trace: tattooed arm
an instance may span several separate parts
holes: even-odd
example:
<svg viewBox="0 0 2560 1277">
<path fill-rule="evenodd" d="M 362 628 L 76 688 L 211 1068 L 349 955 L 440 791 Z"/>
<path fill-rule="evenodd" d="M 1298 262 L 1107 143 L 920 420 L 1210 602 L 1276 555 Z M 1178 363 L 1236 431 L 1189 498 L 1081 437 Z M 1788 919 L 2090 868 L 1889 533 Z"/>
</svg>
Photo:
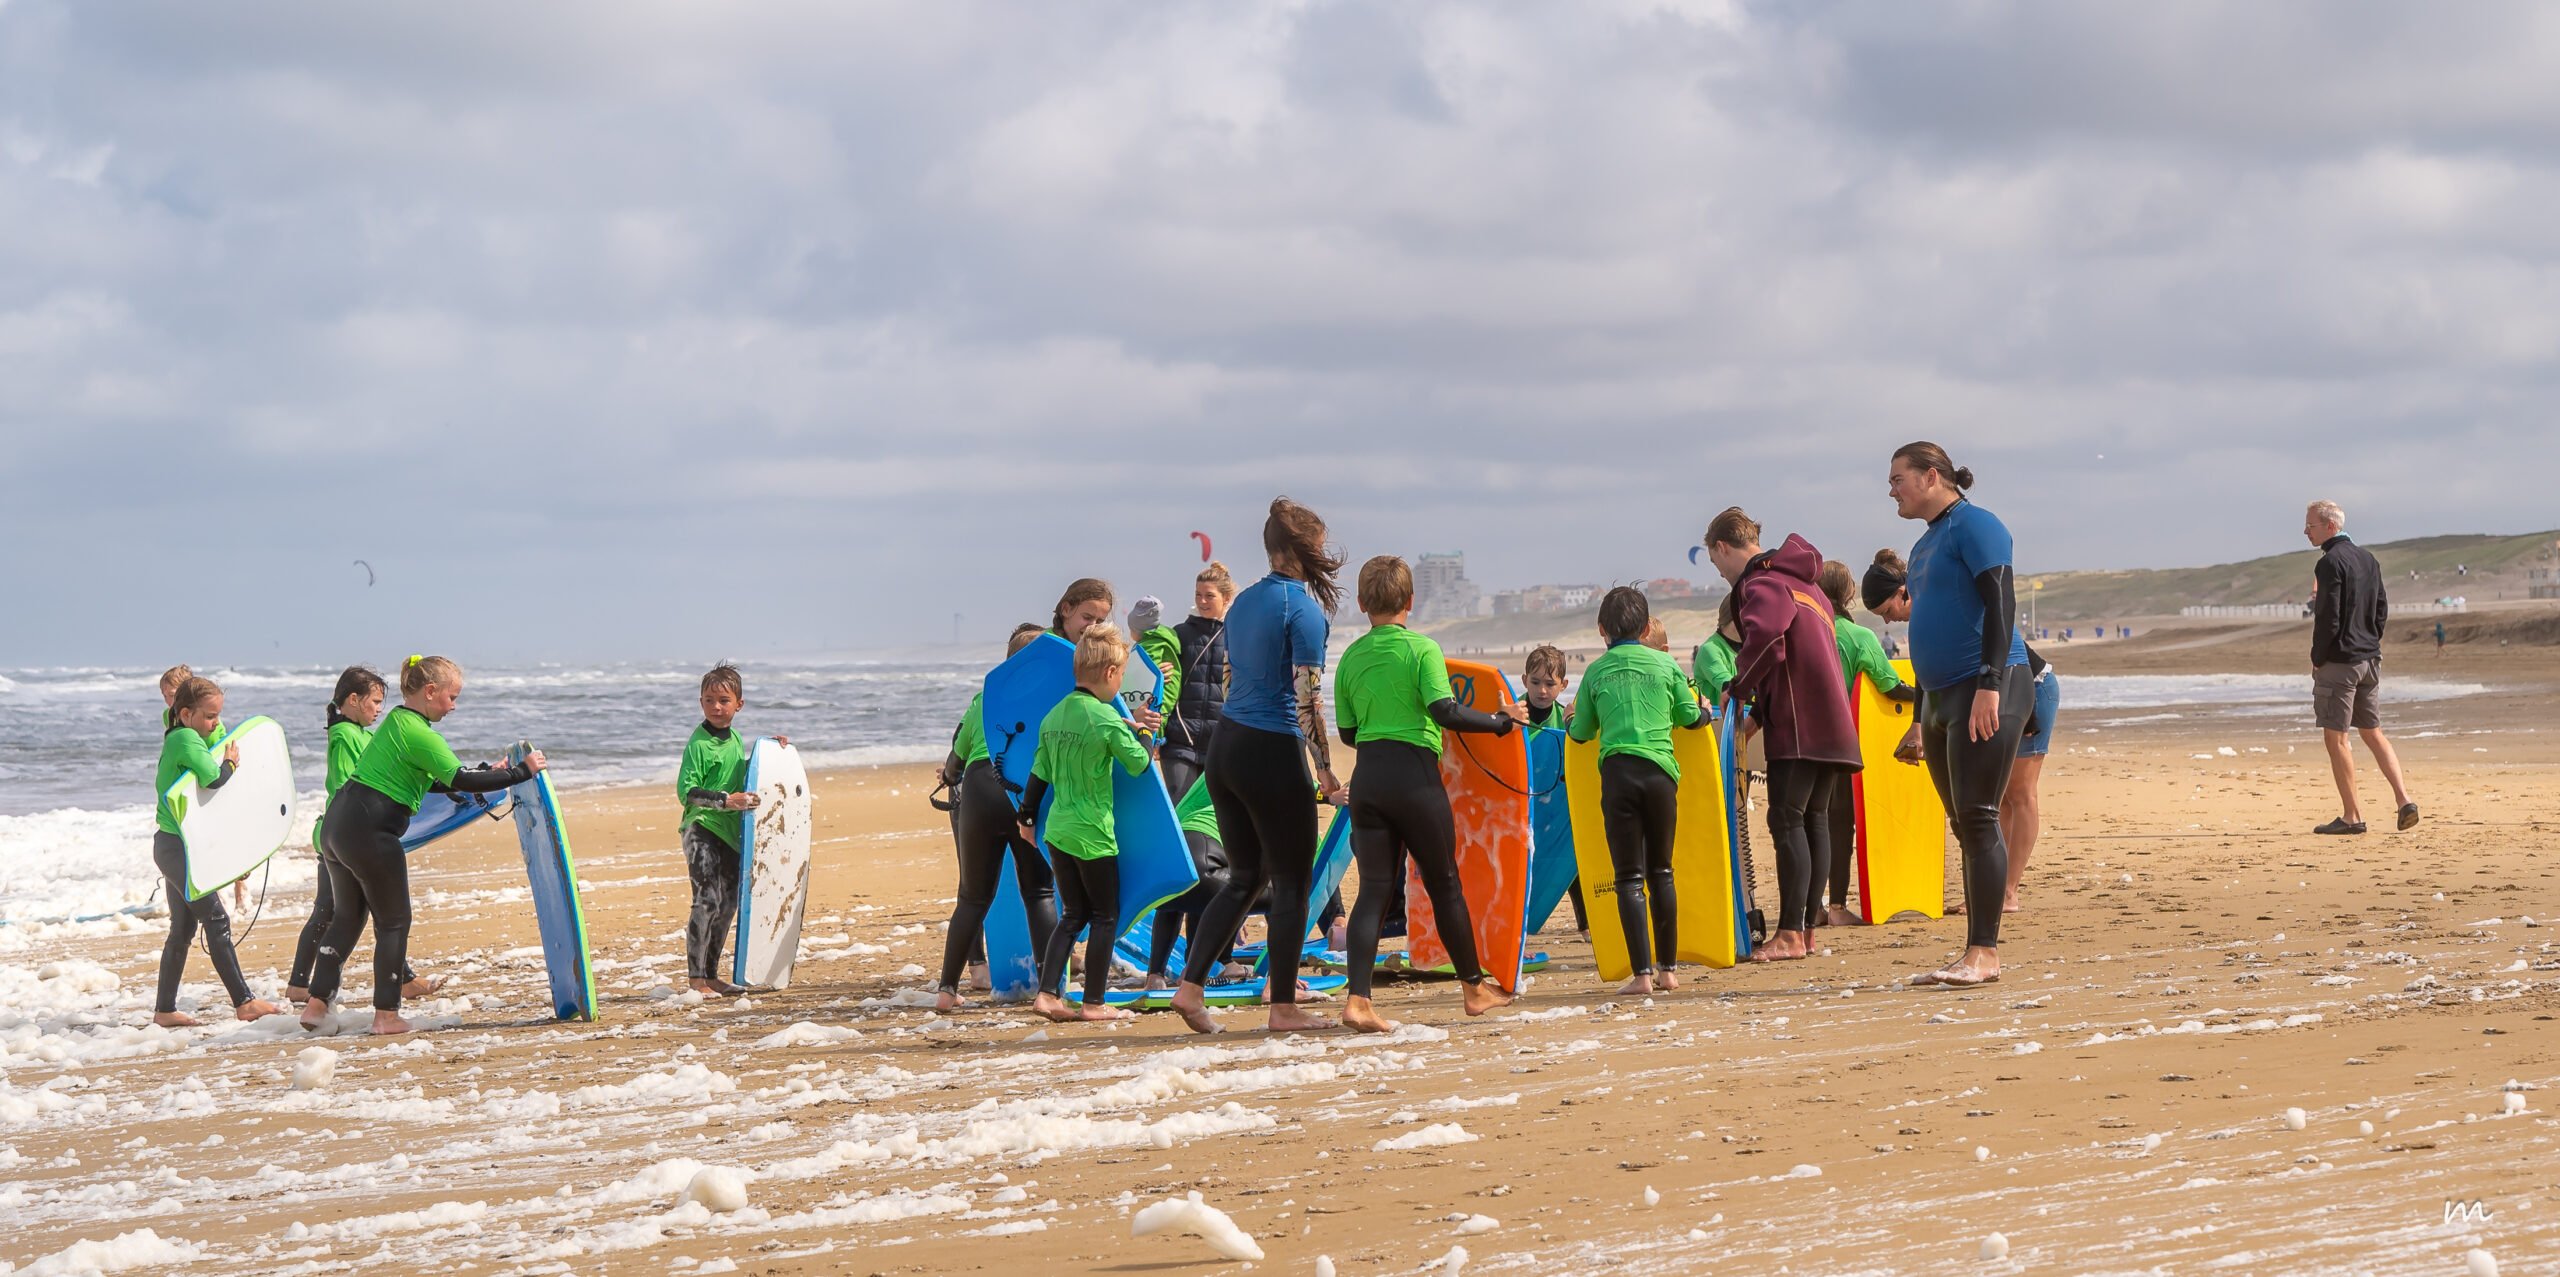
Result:
<svg viewBox="0 0 2560 1277">
<path fill-rule="evenodd" d="M 1321 666 L 1299 666 L 1294 669 L 1295 691 L 1300 732 L 1314 765 L 1319 786 L 1328 802 L 1338 802 L 1343 787 L 1332 768 L 1329 742 L 1322 708 L 1321 693 L 1323 671 Z"/>
</svg>

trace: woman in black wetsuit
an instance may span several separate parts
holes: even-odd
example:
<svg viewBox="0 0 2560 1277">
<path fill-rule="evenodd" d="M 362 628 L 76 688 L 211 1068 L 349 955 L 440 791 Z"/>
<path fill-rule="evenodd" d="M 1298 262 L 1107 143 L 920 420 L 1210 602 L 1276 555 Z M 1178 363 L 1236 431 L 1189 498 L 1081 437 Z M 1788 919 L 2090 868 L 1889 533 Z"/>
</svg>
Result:
<svg viewBox="0 0 2560 1277">
<path fill-rule="evenodd" d="M 1201 775 L 1226 694 L 1228 661 L 1224 633 L 1225 616 L 1238 590 L 1226 565 L 1214 560 L 1200 571 L 1195 581 L 1193 614 L 1172 628 L 1180 642 L 1181 680 L 1177 703 L 1167 718 L 1159 762 L 1169 795 L 1178 804 Z"/>
</svg>

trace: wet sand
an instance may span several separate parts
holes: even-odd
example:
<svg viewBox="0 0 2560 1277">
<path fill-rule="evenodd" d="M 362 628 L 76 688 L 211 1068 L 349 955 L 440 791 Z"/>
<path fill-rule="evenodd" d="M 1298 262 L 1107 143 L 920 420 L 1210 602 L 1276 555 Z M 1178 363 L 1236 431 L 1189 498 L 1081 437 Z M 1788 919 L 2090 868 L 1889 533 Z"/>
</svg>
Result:
<svg viewBox="0 0 2560 1277">
<path fill-rule="evenodd" d="M 953 858 L 922 767 L 822 776 L 814 901 L 795 988 L 729 1003 L 680 997 L 685 890 L 670 798 L 653 788 L 573 792 L 564 806 L 587 886 L 602 1019 L 552 1024 L 511 830 L 479 828 L 417 858 L 416 961 L 459 986 L 413 1011 L 433 1031 L 400 1041 L 356 1036 L 367 977 L 352 973 L 346 1035 L 308 1039 L 285 1020 L 177 1034 L 143 1029 L 161 923 L 55 929 L 0 957 L 0 1003 L 68 1008 L 0 1026 L 0 1262 L 154 1257 L 188 1273 L 374 1270 L 438 1272 L 1190 1272 L 1237 1268 L 1193 1236 L 1130 1236 L 1137 1209 L 1194 1190 L 1254 1238 L 1270 1272 L 1416 1273 L 1464 1247 L 1470 1272 L 2458 1272 L 2478 1244 L 2513 1274 L 2560 1269 L 2560 944 L 2551 837 L 2560 816 L 2560 743 L 2539 654 L 2491 694 L 2397 710 L 2393 724 L 2428 820 L 2413 833 L 2313 838 L 2334 803 L 2316 738 L 2294 718 L 2207 712 L 2103 727 L 2101 711 L 2068 717 L 2045 783 L 2046 833 L 2003 945 L 2007 979 L 1966 993 L 1901 987 L 1962 943 L 1961 918 L 1826 931 L 1816 960 L 1711 972 L 1651 1001 L 1612 996 L 1560 914 L 1537 944 L 1557 960 L 1514 1009 L 1467 1021 L 1449 983 L 1382 985 L 1381 1008 L 1409 1025 L 1396 1037 L 1191 1035 L 1166 1014 L 1118 1027 L 1046 1026 L 1018 1008 L 940 1015 L 910 1005 L 938 966 Z M 243 953 L 261 992 L 280 987 L 303 900 L 275 900 Z M 724 1214 L 678 1200 L 701 1165 L 743 1170 L 748 1208 Z M 326 1087 L 294 1090 L 295 1055 L 316 1044 L 338 1053 Z M 199 956 L 187 999 L 220 1001 Z M 1991 1233 L 2006 1235 L 2006 1261 L 1979 1257 Z M 2388 808 L 2368 769 L 2367 811 Z M 1259 1010 L 1219 1014 L 1246 1031 Z"/>
</svg>

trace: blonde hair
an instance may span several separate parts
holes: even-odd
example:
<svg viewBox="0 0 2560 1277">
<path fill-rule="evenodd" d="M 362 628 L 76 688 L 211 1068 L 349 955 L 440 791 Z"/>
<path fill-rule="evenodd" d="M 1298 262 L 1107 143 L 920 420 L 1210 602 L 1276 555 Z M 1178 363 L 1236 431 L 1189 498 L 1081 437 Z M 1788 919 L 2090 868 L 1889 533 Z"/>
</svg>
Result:
<svg viewBox="0 0 2560 1277">
<path fill-rule="evenodd" d="M 1097 675 L 1113 667 L 1126 665 L 1129 648 L 1121 630 L 1108 622 L 1099 622 L 1084 630 L 1076 644 L 1074 659 L 1075 674 L 1080 678 Z"/>
<path fill-rule="evenodd" d="M 1211 584 L 1222 597 L 1231 601 L 1238 591 L 1230 571 L 1223 562 L 1213 560 L 1196 575 L 1195 582 Z"/>
<path fill-rule="evenodd" d="M 2343 531 L 2346 525 L 2346 514 L 2340 505 L 2333 501 L 2324 499 L 2311 502 L 2307 508 L 2308 515 L 2323 525 Z"/>
<path fill-rule="evenodd" d="M 173 695 L 178 688 L 195 673 L 188 664 L 179 664 L 171 667 L 162 673 L 159 679 L 159 689 L 165 697 Z"/>
<path fill-rule="evenodd" d="M 448 686 L 462 679 L 463 670 L 456 662 L 441 656 L 424 656 L 412 655 L 404 662 L 400 676 L 400 687 L 404 697 L 418 695 L 431 686 Z"/>
</svg>

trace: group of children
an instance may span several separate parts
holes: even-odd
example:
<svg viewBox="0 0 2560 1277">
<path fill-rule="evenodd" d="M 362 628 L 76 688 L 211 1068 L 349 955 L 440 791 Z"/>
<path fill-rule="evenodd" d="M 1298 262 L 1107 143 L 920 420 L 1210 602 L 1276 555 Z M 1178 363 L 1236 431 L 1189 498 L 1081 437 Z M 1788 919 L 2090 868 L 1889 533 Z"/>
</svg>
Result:
<svg viewBox="0 0 2560 1277">
<path fill-rule="evenodd" d="M 328 1023 L 347 957 L 369 922 L 374 933 L 373 1032 L 407 1033 L 412 1026 L 399 1015 L 403 997 L 432 993 L 444 982 L 420 979 L 406 962 L 411 909 L 403 834 L 428 792 L 493 792 L 521 783 L 544 769 L 544 755 L 531 749 L 512 763 L 464 769 L 435 727 L 457 704 L 465 684 L 461 666 L 441 656 L 411 656 L 401 667 L 402 703 L 383 713 L 386 680 L 366 667 L 350 667 L 339 676 L 328 710 L 327 801 L 313 840 L 322 876 L 298 946 L 287 1000 L 303 1003 L 300 1024 L 315 1031 Z M 188 951 L 198 934 L 242 1021 L 280 1013 L 278 1004 L 252 996 L 234 950 L 227 914 L 217 892 L 188 900 L 181 823 L 164 795 L 181 774 L 193 774 L 204 789 L 219 789 L 237 767 L 237 748 L 227 747 L 217 762 L 211 744 L 222 736 L 223 693 L 219 685 L 181 665 L 163 674 L 164 735 L 155 794 L 154 857 L 163 874 L 171 921 L 159 973 L 154 1022 L 167 1028 L 195 1025 L 197 1020 L 175 1010 Z"/>
</svg>

